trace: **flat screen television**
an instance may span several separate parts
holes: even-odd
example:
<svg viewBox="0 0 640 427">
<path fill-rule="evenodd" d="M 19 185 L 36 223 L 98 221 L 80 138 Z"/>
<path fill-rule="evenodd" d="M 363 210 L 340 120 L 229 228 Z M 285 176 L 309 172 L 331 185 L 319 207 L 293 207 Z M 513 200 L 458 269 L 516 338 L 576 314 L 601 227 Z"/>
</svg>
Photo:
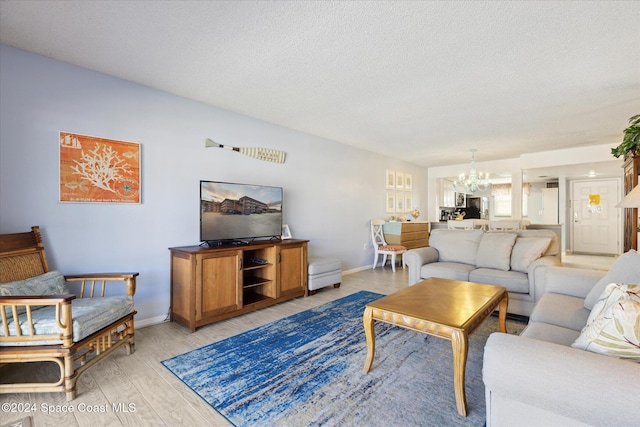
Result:
<svg viewBox="0 0 640 427">
<path fill-rule="evenodd" d="M 247 243 L 252 240 L 262 238 L 280 238 L 282 230 L 282 211 L 283 189 L 279 187 L 210 181 L 200 180 L 200 240 L 211 246 L 217 246 L 230 243 Z"/>
</svg>

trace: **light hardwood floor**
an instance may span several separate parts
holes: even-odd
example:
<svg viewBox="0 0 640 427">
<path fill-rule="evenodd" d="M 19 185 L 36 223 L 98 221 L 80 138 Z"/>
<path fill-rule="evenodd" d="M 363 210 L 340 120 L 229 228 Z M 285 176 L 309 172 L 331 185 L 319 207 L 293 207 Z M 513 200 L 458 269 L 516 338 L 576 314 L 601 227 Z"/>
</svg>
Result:
<svg viewBox="0 0 640 427">
<path fill-rule="evenodd" d="M 407 286 L 407 272 L 399 267 L 395 274 L 388 265 L 386 268 L 368 269 L 344 276 L 341 288 L 330 287 L 319 290 L 317 294 L 306 298 L 299 298 L 261 310 L 203 327 L 192 333 L 186 328 L 176 323 L 170 322 L 136 330 L 136 352 L 128 357 L 124 350 L 119 350 L 110 357 L 90 369 L 81 377 L 78 387 L 78 396 L 73 402 L 66 402 L 62 393 L 20 394 L 0 395 L 0 403 L 16 404 L 23 412 L 8 412 L 0 409 L 0 426 L 30 415 L 35 426 L 230 426 L 227 421 L 161 365 L 161 361 L 279 319 L 362 290 L 388 294 Z M 616 258 L 569 256 L 562 260 L 571 266 L 589 268 L 608 267 Z M 0 368 L 0 376 L 24 378 L 26 370 L 7 366 Z M 46 365 L 31 370 L 41 377 L 51 371 Z M 74 412 L 64 412 L 70 409 Z"/>
<path fill-rule="evenodd" d="M 200 328 L 194 333 L 173 321 L 136 330 L 136 352 L 128 356 L 123 348 L 87 371 L 80 379 L 78 386 L 78 396 L 73 402 L 66 402 L 63 393 L 40 393 L 0 395 L 0 426 L 31 415 L 33 426 L 206 426 L 230 426 L 227 421 L 161 365 L 161 361 L 279 319 L 362 290 L 388 294 L 407 286 L 407 272 L 400 267 L 394 274 L 390 267 L 382 268 L 368 269 L 344 276 L 341 288 L 328 287 L 320 290 L 313 296 L 291 300 L 274 306 Z M 26 369 L 7 366 L 0 368 L 0 376 L 8 378 L 25 378 L 27 372 L 43 376 L 49 374 L 52 363 Z M 5 411 L 6 402 L 11 410 L 20 408 L 20 412 Z"/>
</svg>

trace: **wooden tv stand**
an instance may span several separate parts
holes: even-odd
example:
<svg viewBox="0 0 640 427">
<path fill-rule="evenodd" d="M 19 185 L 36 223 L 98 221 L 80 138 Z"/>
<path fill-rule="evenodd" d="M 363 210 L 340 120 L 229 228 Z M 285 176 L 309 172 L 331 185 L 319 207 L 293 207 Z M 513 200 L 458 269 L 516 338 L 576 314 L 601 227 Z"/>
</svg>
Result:
<svg viewBox="0 0 640 427">
<path fill-rule="evenodd" d="M 169 248 L 171 255 L 171 296 L 170 319 L 189 327 L 192 332 L 198 327 L 308 294 L 307 283 L 307 240 L 284 240 L 280 241 L 258 241 L 240 245 L 231 245 L 214 248 L 195 246 Z"/>
</svg>

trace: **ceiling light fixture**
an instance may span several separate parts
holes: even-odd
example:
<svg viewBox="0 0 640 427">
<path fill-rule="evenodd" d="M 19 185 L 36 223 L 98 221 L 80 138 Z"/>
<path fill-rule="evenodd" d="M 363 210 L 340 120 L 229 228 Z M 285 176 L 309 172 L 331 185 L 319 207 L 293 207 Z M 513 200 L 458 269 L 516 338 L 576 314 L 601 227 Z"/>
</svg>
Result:
<svg viewBox="0 0 640 427">
<path fill-rule="evenodd" d="M 471 149 L 472 156 L 471 159 L 471 167 L 468 178 L 464 173 L 459 174 L 458 180 L 454 181 L 453 186 L 456 191 L 468 193 L 474 193 L 477 191 L 486 191 L 489 187 L 490 184 L 488 180 L 490 174 L 477 173 L 475 165 L 475 153 L 478 149 Z"/>
</svg>

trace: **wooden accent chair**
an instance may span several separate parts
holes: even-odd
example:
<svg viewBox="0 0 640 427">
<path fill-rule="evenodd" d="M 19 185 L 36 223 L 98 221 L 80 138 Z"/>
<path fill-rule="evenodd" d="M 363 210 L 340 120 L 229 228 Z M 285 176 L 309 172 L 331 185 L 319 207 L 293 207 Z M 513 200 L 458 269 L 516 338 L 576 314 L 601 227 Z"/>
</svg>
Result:
<svg viewBox="0 0 640 427">
<path fill-rule="evenodd" d="M 50 273 L 39 228 L 35 225 L 30 232 L 0 235 L 0 365 L 30 362 L 52 362 L 57 364 L 60 370 L 60 379 L 55 382 L 18 383 L 8 384 L 0 379 L 0 393 L 65 392 L 67 402 L 76 398 L 78 379 L 87 369 L 123 345 L 129 354 L 134 353 L 134 316 L 133 301 L 138 273 L 115 273 L 62 276 L 57 270 Z M 126 285 L 126 296 L 105 296 L 107 283 L 116 281 Z M 80 290 L 78 296 L 69 293 L 66 282 L 76 282 Z M 44 284 L 48 286 L 54 283 L 58 292 L 38 294 Z"/>
</svg>

